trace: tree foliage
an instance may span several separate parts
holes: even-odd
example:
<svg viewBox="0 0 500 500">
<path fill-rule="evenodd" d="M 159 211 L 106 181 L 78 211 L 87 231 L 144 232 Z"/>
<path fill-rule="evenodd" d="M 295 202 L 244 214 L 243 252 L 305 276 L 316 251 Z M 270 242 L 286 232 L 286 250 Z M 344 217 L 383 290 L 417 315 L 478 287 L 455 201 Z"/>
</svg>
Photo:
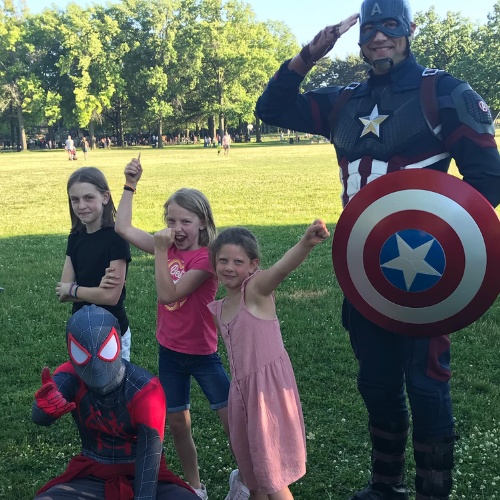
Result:
<svg viewBox="0 0 500 500">
<path fill-rule="evenodd" d="M 123 0 L 106 5 L 96 4 L 85 8 L 73 2 L 64 10 L 53 7 L 35 15 L 8 0 L 4 0 L 0 15 L 0 115 L 22 139 L 25 127 L 43 124 L 66 131 L 74 128 L 89 130 L 91 137 L 96 126 L 116 136 L 120 145 L 126 131 L 153 131 L 161 137 L 163 131 L 198 131 L 205 128 L 211 136 L 229 127 L 245 132 L 245 125 L 254 121 L 255 102 L 271 76 L 283 61 L 297 53 L 300 47 L 287 26 L 277 21 L 258 22 L 250 4 L 238 0 L 159 0 L 153 4 L 144 0 Z M 433 8 L 414 16 L 419 28 L 411 47 L 421 64 L 446 70 L 471 84 L 495 110 L 500 110 L 500 59 L 500 0 L 496 1 L 485 25 L 476 25 L 456 12 L 449 12 L 441 19 Z M 324 57 L 302 83 L 304 90 L 365 80 L 367 67 L 359 56 L 353 54 L 344 59 Z M 0 134 L 8 134 L 8 127 L 2 126 Z"/>
<path fill-rule="evenodd" d="M 427 13 L 419 13 L 414 17 L 417 25 L 417 31 L 415 39 L 412 44 L 412 49 L 421 65 L 428 67 L 442 69 L 455 74 L 460 64 L 461 59 L 477 51 L 478 42 L 474 35 L 477 28 L 469 19 L 465 18 L 458 13 L 448 12 L 444 19 L 440 19 L 437 15 L 433 6 Z"/>
<path fill-rule="evenodd" d="M 487 101 L 496 114 L 500 108 L 500 62 L 498 58 L 500 47 L 500 0 L 497 0 L 492 11 L 488 16 L 488 22 L 484 25 L 478 25 L 465 18 L 458 13 L 450 12 L 441 20 L 437 15 L 434 8 L 425 13 L 419 13 L 414 17 L 418 27 L 416 38 L 412 44 L 412 49 L 420 63 L 425 66 L 442 69 L 467 82 Z"/>
<path fill-rule="evenodd" d="M 360 82 L 366 79 L 368 66 L 359 56 L 351 54 L 344 59 L 337 58 L 331 59 L 327 57 L 320 60 L 308 76 L 303 85 L 305 91 L 328 86 L 345 86 L 353 82 Z"/>
<path fill-rule="evenodd" d="M 479 27 L 474 35 L 477 45 L 477 50 L 473 53 L 469 54 L 462 62 L 462 74 L 467 73 L 467 80 L 471 85 L 486 101 L 492 109 L 494 118 L 500 111 L 500 60 L 498 56 L 500 53 L 500 0 L 497 0 L 492 11 L 488 16 L 488 21 L 486 25 Z"/>
</svg>

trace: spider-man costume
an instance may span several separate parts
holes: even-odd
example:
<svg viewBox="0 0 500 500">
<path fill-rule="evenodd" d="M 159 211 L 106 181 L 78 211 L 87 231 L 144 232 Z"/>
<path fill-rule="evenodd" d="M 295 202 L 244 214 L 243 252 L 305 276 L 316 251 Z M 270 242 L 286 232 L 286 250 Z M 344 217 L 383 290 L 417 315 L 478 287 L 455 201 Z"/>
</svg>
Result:
<svg viewBox="0 0 500 500">
<path fill-rule="evenodd" d="M 58 366 L 52 378 L 47 367 L 42 370 L 42 387 L 36 392 L 32 412 L 32 419 L 35 424 L 49 426 L 66 413 L 71 412 L 80 434 L 82 445 L 81 454 L 73 458 L 63 474 L 51 480 L 37 492 L 36 500 L 61 500 L 85 494 L 85 498 L 113 500 L 141 500 L 150 499 L 181 500 L 198 498 L 188 485 L 168 470 L 162 448 L 166 414 L 166 399 L 159 380 L 147 371 L 121 359 L 119 323 L 111 313 L 95 305 L 84 307 L 73 315 L 68 322 L 66 333 L 70 361 Z"/>
</svg>

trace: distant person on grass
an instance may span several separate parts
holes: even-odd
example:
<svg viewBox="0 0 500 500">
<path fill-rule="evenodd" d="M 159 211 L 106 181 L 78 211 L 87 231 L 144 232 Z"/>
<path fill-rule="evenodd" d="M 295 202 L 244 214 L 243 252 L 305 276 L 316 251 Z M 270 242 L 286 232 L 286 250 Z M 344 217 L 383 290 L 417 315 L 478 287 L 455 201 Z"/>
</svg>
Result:
<svg viewBox="0 0 500 500">
<path fill-rule="evenodd" d="M 330 51 L 339 37 L 357 23 L 358 15 L 354 14 L 342 22 L 324 29 L 293 58 L 283 63 L 257 102 L 256 111 L 261 120 L 268 124 L 327 137 L 335 147 L 343 186 L 342 199 L 344 206 L 360 193 L 368 182 L 394 171 L 419 168 L 447 172 L 453 157 L 464 179 L 496 207 L 500 201 L 500 158 L 494 136 L 491 113 L 486 103 L 468 84 L 446 73 L 419 66 L 410 50 L 415 27 L 407 0 L 366 0 L 361 4 L 359 42 L 362 56 L 370 66 L 368 79 L 360 84 L 322 88 L 301 94 L 299 90 L 301 82 L 317 61 Z M 358 389 L 367 408 L 372 449 L 371 459 L 372 473 L 368 486 L 355 494 L 351 500 L 408 500 L 409 494 L 404 479 L 406 446 L 410 425 L 407 397 L 410 405 L 413 431 L 412 440 L 416 469 L 415 487 L 417 500 L 447 500 L 451 494 L 454 462 L 455 427 L 450 394 L 450 340 L 448 335 L 434 336 L 424 330 L 420 336 L 406 336 L 391 332 L 372 323 L 346 299 L 342 311 L 342 323 L 348 331 L 353 349 L 359 364 Z"/>
<path fill-rule="evenodd" d="M 74 146 L 74 142 L 71 136 L 72 135 L 68 135 L 66 140 L 65 143 L 65 149 L 67 152 L 68 156 L 68 160 L 73 160 L 73 150 L 75 149 Z"/>
<path fill-rule="evenodd" d="M 306 231 L 300 241 L 269 269 L 259 270 L 260 257 L 258 243 L 254 235 L 245 228 L 232 228 L 222 231 L 210 247 L 211 258 L 219 280 L 227 292 L 227 297 L 209 304 L 227 348 L 232 378 L 229 399 L 229 420 L 230 442 L 237 461 L 240 473 L 233 471 L 230 478 L 230 492 L 225 500 L 238 500 L 234 487 L 243 481 L 250 490 L 252 500 L 289 500 L 293 498 L 288 486 L 306 473 L 306 440 L 301 405 L 292 366 L 284 346 L 275 307 L 274 291 L 287 275 L 302 263 L 314 247 L 330 235 L 323 221 L 316 220 Z"/>
<path fill-rule="evenodd" d="M 88 141 L 86 137 L 82 137 L 81 144 L 82 150 L 84 154 L 84 160 L 86 161 L 88 156 L 89 146 L 89 145 Z"/>
<path fill-rule="evenodd" d="M 226 132 L 223 137 L 222 140 L 222 147 L 224 151 L 224 155 L 227 156 L 229 153 L 230 148 L 231 144 L 231 137 L 229 133 L 227 132 Z"/>
<path fill-rule="evenodd" d="M 66 255 L 61 278 L 56 287 L 56 294 L 60 302 L 73 302 L 72 314 L 88 304 L 97 304 L 110 311 L 120 322 L 122 358 L 130 360 L 131 333 L 124 303 L 126 296 L 125 283 L 128 265 L 131 260 L 129 244 L 114 231 L 114 219 L 116 211 L 106 178 L 100 170 L 94 167 L 84 167 L 73 172 L 67 183 L 68 200 L 72 226 L 67 244 Z M 119 276 L 113 288 L 104 288 L 99 285 L 109 266 L 114 268 Z"/>
<path fill-rule="evenodd" d="M 186 500 L 198 498 L 191 488 L 168 469 L 163 452 L 163 443 L 165 423 L 165 396 L 159 380 L 147 371 L 122 359 L 120 345 L 120 326 L 115 317 L 105 309 L 94 305 L 83 307 L 69 319 L 66 329 L 66 340 L 70 360 L 59 366 L 51 377 L 48 366 L 42 370 L 42 387 L 36 392 L 31 417 L 35 425 L 50 426 L 70 411 L 81 437 L 81 453 L 72 458 L 64 473 L 50 481 L 38 491 L 35 500 L 72 500 L 76 499 L 103 500 Z"/>
<path fill-rule="evenodd" d="M 217 332 L 207 304 L 214 300 L 217 288 L 217 279 L 210 263 L 207 247 L 216 236 L 216 229 L 210 205 L 204 194 L 194 189 L 179 189 L 164 203 L 164 219 L 167 226 L 153 235 L 132 225 L 132 200 L 143 171 L 140 158 L 134 159 L 125 168 L 125 188 L 117 211 L 116 231 L 132 245 L 155 256 L 155 272 L 158 301 L 157 328 L 156 336 L 159 343 L 159 377 L 166 394 L 168 406 L 168 420 L 175 447 L 186 478 L 201 499 L 208 498 L 206 487 L 200 480 L 196 447 L 192 437 L 190 409 L 190 391 L 191 377 L 195 378 L 209 401 L 211 409 L 217 412 L 226 433 L 228 432 L 227 409 L 229 389 L 229 379 L 217 351 Z M 107 278 L 109 286 L 113 286 L 113 280 L 123 276 L 110 269 Z"/>
</svg>

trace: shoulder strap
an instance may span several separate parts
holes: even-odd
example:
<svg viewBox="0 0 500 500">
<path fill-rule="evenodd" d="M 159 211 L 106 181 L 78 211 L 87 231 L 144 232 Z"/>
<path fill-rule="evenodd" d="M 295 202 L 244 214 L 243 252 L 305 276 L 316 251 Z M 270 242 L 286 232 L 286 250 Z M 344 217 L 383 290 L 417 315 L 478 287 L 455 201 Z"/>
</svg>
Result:
<svg viewBox="0 0 500 500">
<path fill-rule="evenodd" d="M 422 73 L 422 79 L 420 89 L 420 95 L 424 117 L 431 131 L 437 138 L 441 139 L 441 125 L 439 117 L 439 110 L 437 96 L 437 83 L 440 77 L 444 76 L 444 71 L 430 68 L 426 68 Z"/>
<path fill-rule="evenodd" d="M 329 123 L 335 123 L 339 110 L 345 105 L 352 95 L 355 89 L 362 84 L 358 82 L 352 82 L 347 86 L 343 89 L 333 107 L 331 112 L 329 116 Z"/>
</svg>

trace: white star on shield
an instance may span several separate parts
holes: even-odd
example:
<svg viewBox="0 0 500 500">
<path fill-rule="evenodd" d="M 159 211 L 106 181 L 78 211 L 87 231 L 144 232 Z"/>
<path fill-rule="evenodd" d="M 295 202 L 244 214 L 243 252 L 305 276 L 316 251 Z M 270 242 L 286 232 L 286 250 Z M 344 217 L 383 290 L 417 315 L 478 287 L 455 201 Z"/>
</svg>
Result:
<svg viewBox="0 0 500 500">
<path fill-rule="evenodd" d="M 402 271 L 407 289 L 409 290 L 417 274 L 422 274 L 436 276 L 442 276 L 439 272 L 427 263 L 425 259 L 434 240 L 431 240 L 413 249 L 397 233 L 396 236 L 399 256 L 383 264 L 382 267 L 398 270 Z"/>
<path fill-rule="evenodd" d="M 374 108 L 369 116 L 359 117 L 359 120 L 364 124 L 364 128 L 360 136 L 361 137 L 371 132 L 375 134 L 378 138 L 380 136 L 379 131 L 380 125 L 383 121 L 389 117 L 389 115 L 380 115 L 379 113 L 377 104 L 375 104 Z"/>
</svg>

